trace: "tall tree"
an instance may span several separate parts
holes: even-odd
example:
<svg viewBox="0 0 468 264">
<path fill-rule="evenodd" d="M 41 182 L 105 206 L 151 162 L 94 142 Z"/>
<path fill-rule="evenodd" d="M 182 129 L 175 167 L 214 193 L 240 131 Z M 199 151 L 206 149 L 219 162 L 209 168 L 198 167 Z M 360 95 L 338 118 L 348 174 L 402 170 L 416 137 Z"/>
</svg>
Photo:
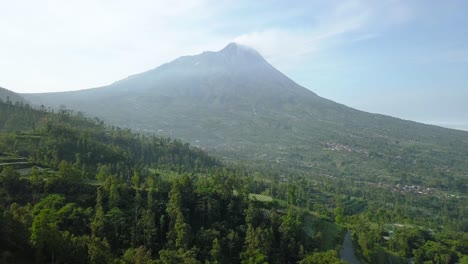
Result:
<svg viewBox="0 0 468 264">
<path fill-rule="evenodd" d="M 104 236 L 105 216 L 105 214 L 103 206 L 102 196 L 102 192 L 100 188 L 97 189 L 97 194 L 94 219 L 91 224 L 91 228 L 93 236 L 102 237 Z"/>
</svg>

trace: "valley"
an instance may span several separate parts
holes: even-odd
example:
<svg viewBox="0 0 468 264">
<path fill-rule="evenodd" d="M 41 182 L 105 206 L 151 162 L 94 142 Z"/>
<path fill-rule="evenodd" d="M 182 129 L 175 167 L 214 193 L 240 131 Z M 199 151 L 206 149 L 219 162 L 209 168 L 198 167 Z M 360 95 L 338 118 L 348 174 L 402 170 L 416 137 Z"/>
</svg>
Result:
<svg viewBox="0 0 468 264">
<path fill-rule="evenodd" d="M 421 263 L 443 258 L 448 263 L 463 263 L 468 253 L 468 207 L 468 133 L 360 111 L 328 100 L 300 86 L 270 65 L 258 52 L 248 47 L 232 43 L 220 51 L 182 57 L 157 68 L 99 88 L 69 92 L 34 94 L 19 94 L 3 89 L 0 95 L 0 245 L 1 261 L 8 263 L 370 263 Z"/>
</svg>

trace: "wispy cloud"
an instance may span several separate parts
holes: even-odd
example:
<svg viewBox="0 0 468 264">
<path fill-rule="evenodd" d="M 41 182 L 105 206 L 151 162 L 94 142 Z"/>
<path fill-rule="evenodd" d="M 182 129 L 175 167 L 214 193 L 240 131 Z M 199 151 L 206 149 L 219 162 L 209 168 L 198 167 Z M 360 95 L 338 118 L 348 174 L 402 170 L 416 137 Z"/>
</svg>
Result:
<svg viewBox="0 0 468 264">
<path fill-rule="evenodd" d="M 376 2 L 366 1 L 350 0 L 336 2 L 320 12 L 315 14 L 316 18 L 316 22 L 305 26 L 296 28 L 286 27 L 278 27 L 268 28 L 260 31 L 250 32 L 236 37 L 235 41 L 255 47 L 263 54 L 274 63 L 284 66 L 288 64 L 296 64 L 299 59 L 308 59 L 316 53 L 333 46 L 350 42 L 354 42 L 367 40 L 378 37 L 380 30 L 390 25 L 404 23 L 410 20 L 412 16 L 411 9 L 402 2 L 393 0 Z"/>
</svg>

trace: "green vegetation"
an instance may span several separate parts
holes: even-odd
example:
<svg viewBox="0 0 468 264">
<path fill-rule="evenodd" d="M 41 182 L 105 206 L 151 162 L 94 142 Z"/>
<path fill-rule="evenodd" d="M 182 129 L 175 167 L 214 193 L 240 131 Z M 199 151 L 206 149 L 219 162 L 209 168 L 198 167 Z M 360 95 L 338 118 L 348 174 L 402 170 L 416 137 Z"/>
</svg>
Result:
<svg viewBox="0 0 468 264">
<path fill-rule="evenodd" d="M 44 107 L 34 109 L 25 103 L 0 102 L 0 262 L 11 263 L 279 263 L 343 263 L 338 257 L 346 230 L 351 230 L 356 256 L 364 263 L 407 263 L 410 259 L 416 263 L 463 263 L 468 253 L 467 195 L 462 189 L 449 187 L 432 190 L 405 187 L 360 180 L 349 174 L 334 175 L 314 170 L 291 169 L 278 166 L 224 164 L 201 150 L 175 140 L 133 133 L 129 130 L 105 125 L 102 120 L 85 118 L 82 114 L 63 109 L 55 113 Z"/>
<path fill-rule="evenodd" d="M 1 167 L 0 180 L 0 251 L 3 262 L 74 263 L 272 263 L 293 263 L 320 249 L 315 240 L 302 232 L 302 223 L 308 211 L 291 205 L 282 208 L 269 196 L 250 193 L 258 184 L 249 180 L 249 173 L 241 168 L 227 168 L 203 152 L 176 141 L 140 135 L 116 128 L 107 128 L 98 120 L 88 120 L 65 111 L 56 114 L 22 105 L 0 102 L 2 122 L 12 124 L 4 127 L 0 137 L 3 163 L 23 162 L 21 169 L 7 164 Z M 29 121 L 22 123 L 12 122 L 11 118 Z"/>
</svg>

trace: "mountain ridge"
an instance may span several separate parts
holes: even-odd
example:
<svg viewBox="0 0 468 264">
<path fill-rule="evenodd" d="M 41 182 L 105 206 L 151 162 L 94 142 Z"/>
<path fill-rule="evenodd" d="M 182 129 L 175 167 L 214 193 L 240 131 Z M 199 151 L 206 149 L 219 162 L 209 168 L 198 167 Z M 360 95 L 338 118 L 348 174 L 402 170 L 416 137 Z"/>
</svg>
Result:
<svg viewBox="0 0 468 264">
<path fill-rule="evenodd" d="M 10 101 L 14 103 L 16 102 L 23 103 L 30 103 L 26 100 L 20 95 L 19 94 L 5 88 L 1 87 L 0 88 L 0 99 L 2 99 L 4 101 Z"/>
<path fill-rule="evenodd" d="M 150 133 L 178 138 L 229 159 L 260 162 L 267 164 L 280 164 L 324 174 L 343 175 L 380 174 L 395 180 L 399 177 L 392 168 L 396 156 L 402 158 L 396 162 L 410 172 L 421 170 L 435 178 L 440 177 L 444 173 L 420 164 L 412 167 L 407 164 L 424 157 L 424 162 L 442 167 L 457 164 L 456 174 L 462 176 L 468 160 L 468 132 L 446 129 L 357 110 L 321 97 L 296 83 L 269 64 L 259 53 L 232 43 L 217 52 L 205 52 L 192 56 L 184 56 L 153 69 L 116 82 L 105 87 L 69 92 L 42 94 L 22 94 L 25 98 L 36 104 L 58 107 L 62 104 L 68 108 L 96 116 L 112 124 Z M 362 163 L 362 168 L 354 166 L 357 162 Z M 365 171 L 366 166 L 372 167 L 371 171 Z"/>
</svg>

